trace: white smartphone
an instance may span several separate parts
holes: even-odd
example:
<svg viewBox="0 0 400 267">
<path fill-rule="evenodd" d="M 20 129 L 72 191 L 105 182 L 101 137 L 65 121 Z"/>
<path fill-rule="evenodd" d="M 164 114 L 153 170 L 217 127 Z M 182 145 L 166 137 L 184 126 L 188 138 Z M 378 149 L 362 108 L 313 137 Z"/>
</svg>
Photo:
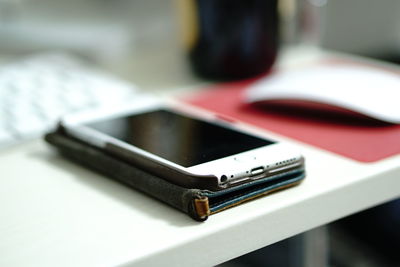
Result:
<svg viewBox="0 0 400 267">
<path fill-rule="evenodd" d="M 291 147 L 248 131 L 239 125 L 222 120 L 219 116 L 205 112 L 184 111 L 170 106 L 162 106 L 158 104 L 143 104 L 134 108 L 129 108 L 109 114 L 103 112 L 65 118 L 61 123 L 68 135 L 97 147 L 113 155 L 138 166 L 171 182 L 187 188 L 207 189 L 211 191 L 217 191 L 261 179 L 266 179 L 280 173 L 303 167 L 304 161 L 303 156 Z"/>
</svg>

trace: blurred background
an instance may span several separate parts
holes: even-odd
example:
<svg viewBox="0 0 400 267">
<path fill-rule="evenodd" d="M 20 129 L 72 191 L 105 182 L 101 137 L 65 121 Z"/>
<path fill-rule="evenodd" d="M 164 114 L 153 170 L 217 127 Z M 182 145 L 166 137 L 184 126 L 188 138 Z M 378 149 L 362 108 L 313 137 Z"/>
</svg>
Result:
<svg viewBox="0 0 400 267">
<path fill-rule="evenodd" d="M 11 56 L 20 56 L 49 50 L 66 51 L 87 59 L 129 80 L 134 81 L 144 87 L 158 86 L 158 81 L 163 81 L 166 85 L 170 82 L 175 85 L 176 81 L 169 80 L 169 70 L 183 74 L 176 78 L 185 80 L 185 69 L 178 60 L 183 58 L 177 55 L 178 51 L 177 24 L 173 1 L 148 0 L 150 1 L 122 0 L 109 1 L 105 0 L 73 0 L 69 1 L 55 0 L 0 0 L 0 51 L 4 54 Z M 152 79 L 153 75 L 157 75 L 158 79 Z"/>
<path fill-rule="evenodd" d="M 134 83 L 143 90 L 175 90 L 208 83 L 191 72 L 182 38 L 182 13 L 180 6 L 183 0 L 0 0 L 0 63 L 10 62 L 39 52 L 58 51 L 67 52 L 123 79 Z M 400 0 L 279 0 L 280 26 L 280 56 L 287 47 L 312 47 L 316 49 L 325 49 L 370 57 L 400 64 Z M 279 243 L 225 264 L 229 266 L 400 266 L 400 261 L 397 254 L 400 247 L 399 229 L 399 205 L 398 201 L 339 221 L 319 230 L 313 230 L 314 243 L 309 240 L 310 236 L 299 236 Z M 321 265 L 313 265 L 309 262 L 316 262 Z"/>
<path fill-rule="evenodd" d="M 193 82 L 187 67 L 182 41 L 182 15 L 181 8 L 183 0 L 80 0 L 63 1 L 59 0 L 0 0 L 0 51 L 2 55 L 12 55 L 19 56 L 39 51 L 56 50 L 66 50 L 90 59 L 105 68 L 127 79 L 134 81 L 142 87 L 187 85 Z M 310 45 L 398 62 L 400 53 L 400 2 L 395 0 L 338 0 L 334 1 L 324 0 L 279 0 L 279 9 L 281 16 L 281 45 Z M 158 79 L 152 79 L 155 75 Z"/>
</svg>

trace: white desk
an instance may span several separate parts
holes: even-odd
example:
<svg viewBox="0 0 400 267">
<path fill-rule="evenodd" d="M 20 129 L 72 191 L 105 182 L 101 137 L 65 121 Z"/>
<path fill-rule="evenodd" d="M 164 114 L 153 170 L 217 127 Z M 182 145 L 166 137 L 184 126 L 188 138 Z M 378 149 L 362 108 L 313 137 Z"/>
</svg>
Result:
<svg viewBox="0 0 400 267">
<path fill-rule="evenodd" d="M 36 140 L 0 151 L 0 266 L 113 266 L 117 265 L 160 266 L 208 266 L 217 264 L 345 216 L 400 196 L 400 155 L 372 164 L 359 163 L 270 133 L 274 137 L 286 140 L 302 150 L 307 160 L 307 177 L 301 185 L 245 204 L 214 215 L 202 223 L 195 222 L 186 215 L 160 202 L 65 160 L 40 140 Z"/>
</svg>

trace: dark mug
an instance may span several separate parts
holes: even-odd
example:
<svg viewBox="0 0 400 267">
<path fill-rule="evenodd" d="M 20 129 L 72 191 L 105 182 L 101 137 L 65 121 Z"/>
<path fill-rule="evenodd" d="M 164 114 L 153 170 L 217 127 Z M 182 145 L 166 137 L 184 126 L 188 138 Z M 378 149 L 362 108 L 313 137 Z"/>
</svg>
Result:
<svg viewBox="0 0 400 267">
<path fill-rule="evenodd" d="M 205 78 L 223 80 L 232 80 L 252 77 L 267 72 L 275 61 L 278 49 L 279 31 L 278 0 L 180 0 L 186 7 L 185 12 L 190 14 L 182 14 L 189 19 L 184 26 L 186 32 L 189 58 L 193 69 L 197 74 Z"/>
</svg>

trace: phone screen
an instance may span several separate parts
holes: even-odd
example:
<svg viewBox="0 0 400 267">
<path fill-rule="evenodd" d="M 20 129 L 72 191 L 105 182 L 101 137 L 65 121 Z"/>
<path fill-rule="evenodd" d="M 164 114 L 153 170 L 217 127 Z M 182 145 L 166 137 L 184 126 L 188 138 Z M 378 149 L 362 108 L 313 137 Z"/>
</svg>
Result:
<svg viewBox="0 0 400 267">
<path fill-rule="evenodd" d="M 100 121 L 93 123 L 86 124 L 86 126 L 125 142 L 170 161 L 185 167 L 189 167 L 264 146 L 275 143 L 272 141 L 263 139 L 237 131 L 215 124 L 185 116 L 168 110 L 161 109 L 154 111 Z"/>
</svg>

